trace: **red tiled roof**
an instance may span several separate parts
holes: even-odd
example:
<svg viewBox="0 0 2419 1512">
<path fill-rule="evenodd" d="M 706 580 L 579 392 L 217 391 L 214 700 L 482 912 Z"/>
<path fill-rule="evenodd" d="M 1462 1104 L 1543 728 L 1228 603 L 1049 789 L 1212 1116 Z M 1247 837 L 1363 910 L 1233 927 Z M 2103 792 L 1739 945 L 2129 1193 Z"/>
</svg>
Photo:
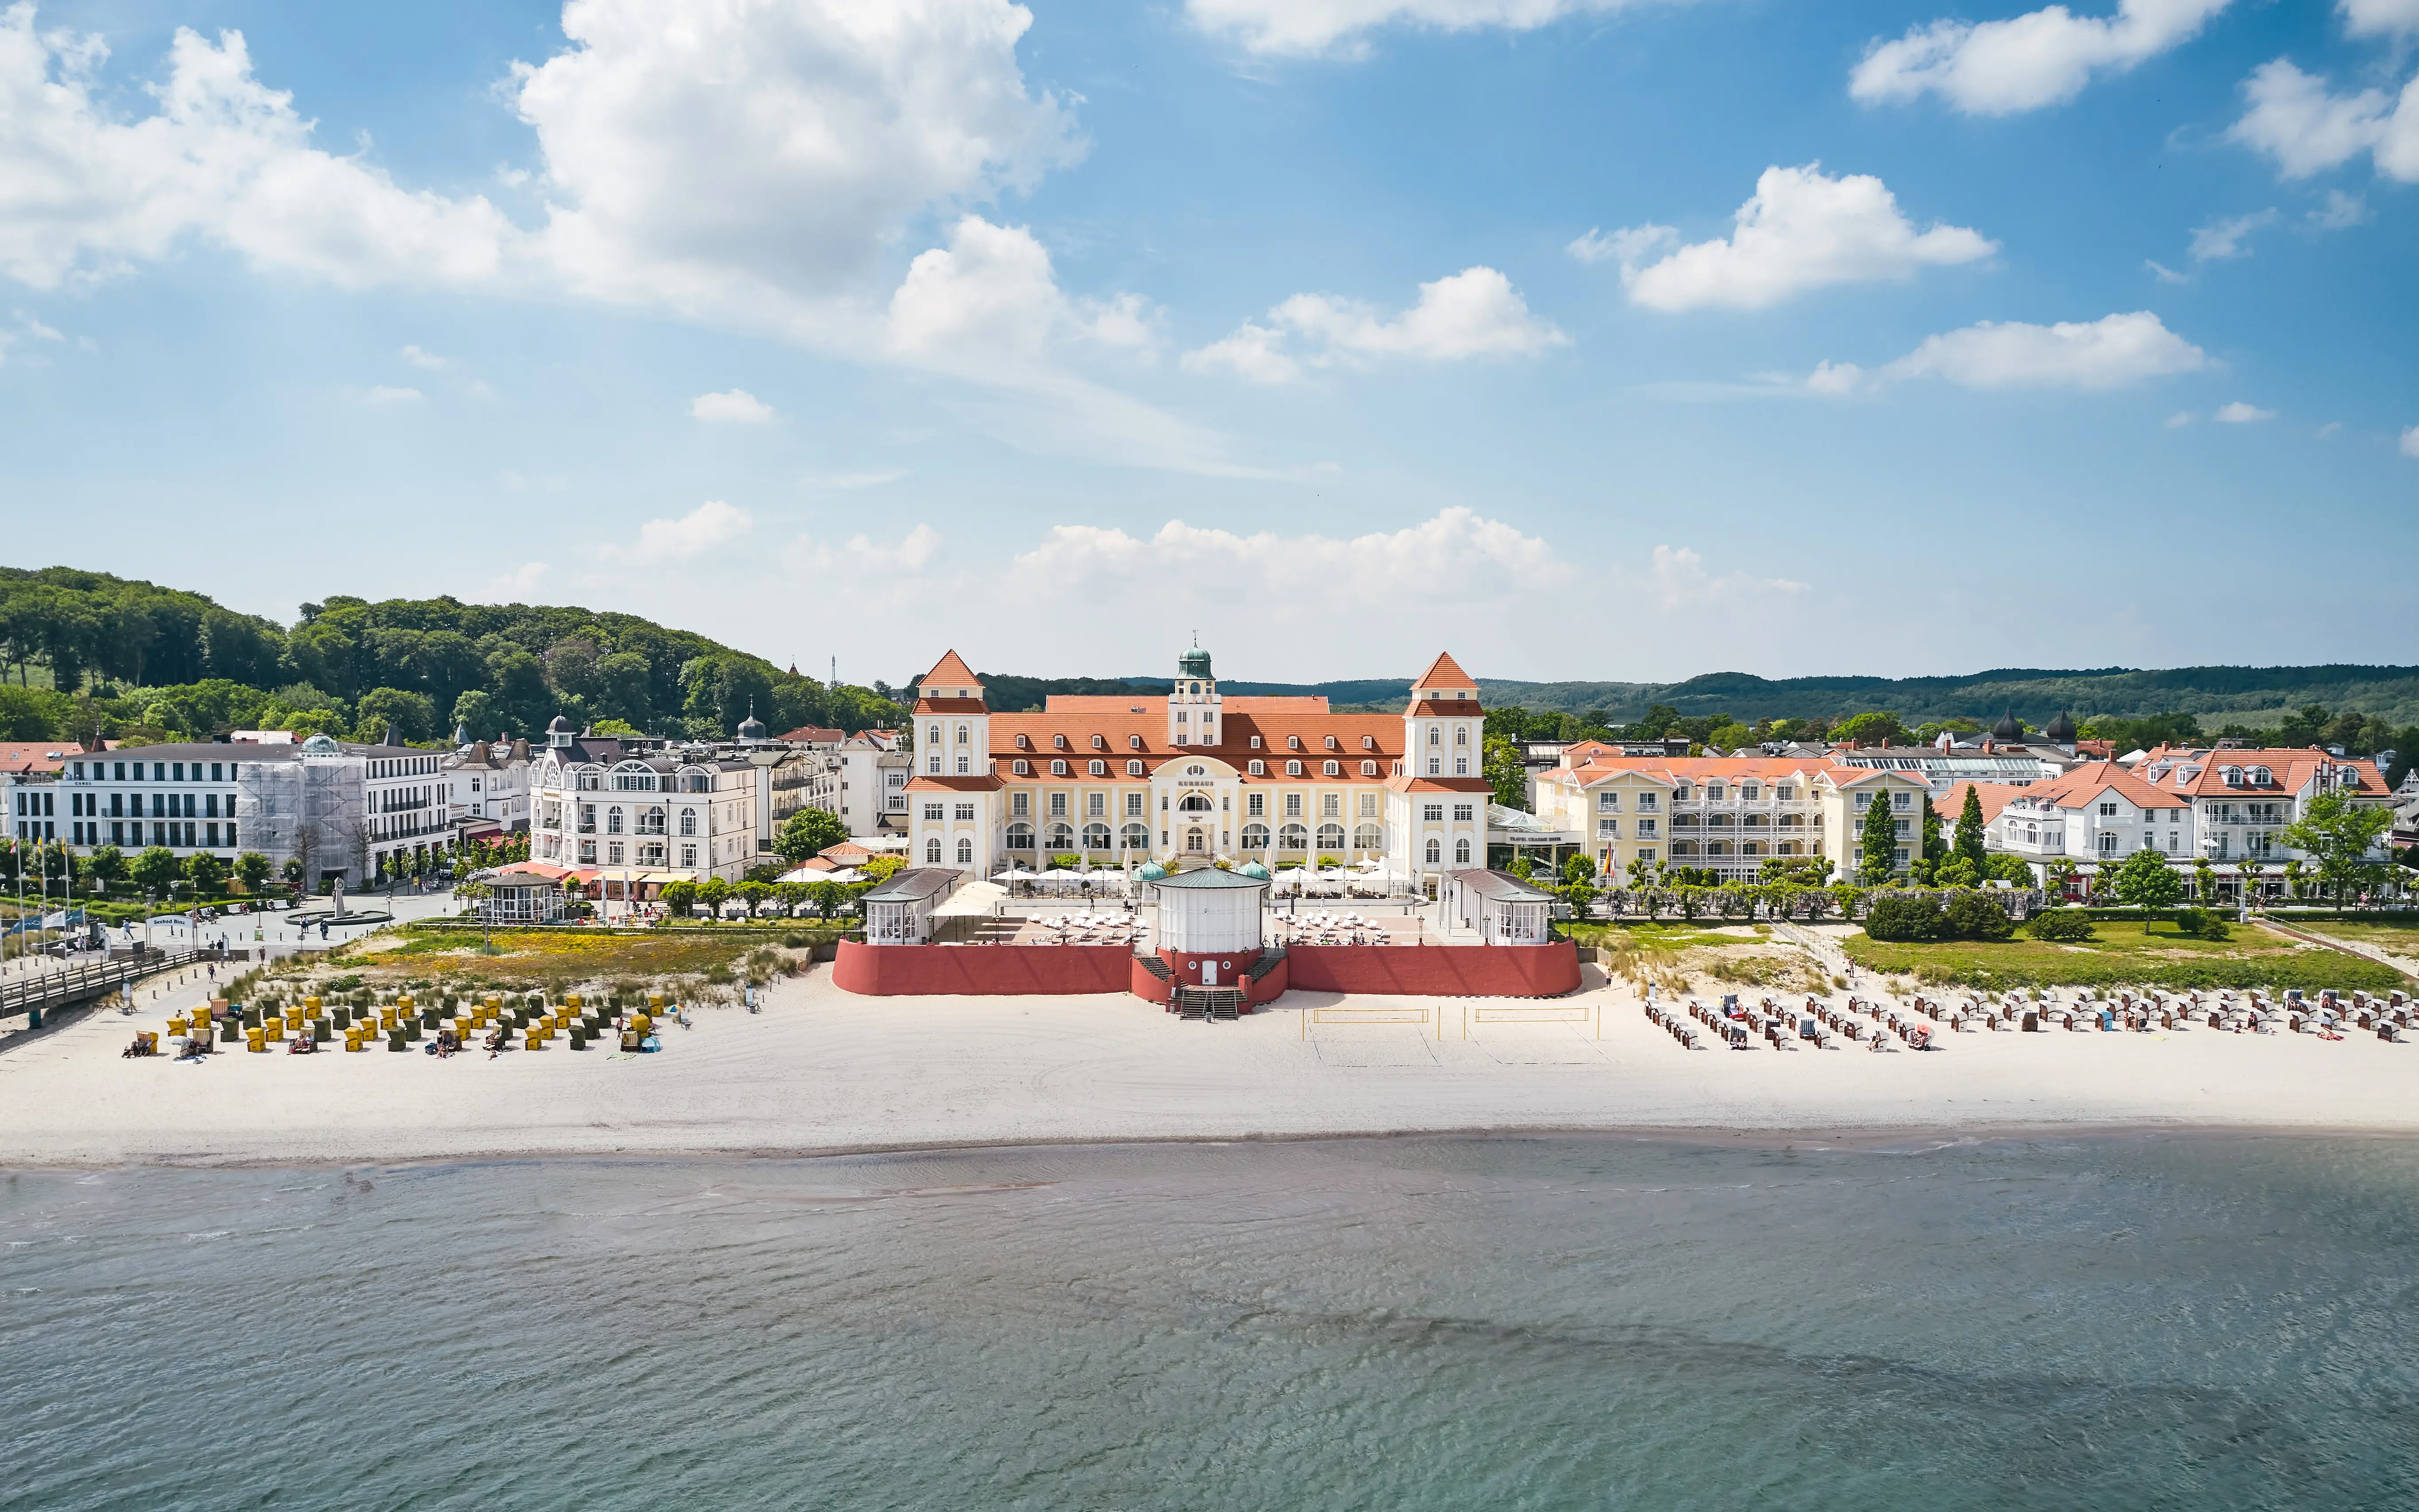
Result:
<svg viewBox="0 0 2419 1512">
<path fill-rule="evenodd" d="M 85 757 L 85 753 L 72 741 L 53 740 L 39 742 L 0 742 L 0 769 L 19 772 L 61 770 L 69 757 Z"/>
<path fill-rule="evenodd" d="M 989 713 L 987 704 L 982 699 L 932 698 L 920 698 L 914 706 L 914 712 L 918 715 L 935 714 L 946 715 L 980 715 Z"/>
<path fill-rule="evenodd" d="M 1425 671 L 1410 685 L 1413 689 L 1469 689 L 1474 693 L 1479 686 L 1458 665 L 1449 653 L 1440 653 Z"/>
<path fill-rule="evenodd" d="M 1002 785 L 1001 779 L 995 776 L 986 774 L 981 776 L 955 776 L 919 775 L 911 779 L 905 790 L 909 792 L 930 791 L 972 792 L 997 791 Z"/>
<path fill-rule="evenodd" d="M 2383 797 L 2389 793 L 2372 758 L 2337 758 L 2318 748 L 2211 749 L 2196 755 L 2162 747 L 2139 764 L 2147 767 L 2165 761 L 2172 764 L 2170 772 L 2159 784 L 2162 802 L 2180 796 L 2244 797 L 2294 795 L 2314 782 L 2320 765 L 2351 770 L 2355 783 L 2347 790 L 2360 796 Z M 2274 782 L 2269 786 L 2229 785 L 2223 779 L 2226 767 L 2263 767 L 2270 769 Z M 2182 773 L 2196 767 L 2197 771 L 2186 785 Z"/>
<path fill-rule="evenodd" d="M 2017 795 L 2035 792 L 2033 788 L 2016 784 L 1969 781 L 1953 782 L 1945 795 L 1931 801 L 1945 825 L 1952 826 L 1962 818 L 1967 790 L 1976 793 L 1980 805 L 1982 822 L 1986 825 L 1995 821 L 2010 801 Z"/>
<path fill-rule="evenodd" d="M 2062 809 L 2080 809 L 2111 791 L 2139 808 L 2176 808 L 2184 795 L 2161 790 L 2113 762 L 2096 762 L 2084 764 L 2053 780 L 2018 790 L 2028 801 L 2046 802 Z"/>
<path fill-rule="evenodd" d="M 951 650 L 945 654 L 939 662 L 917 681 L 918 687 L 932 687 L 978 688 L 979 681 L 955 651 Z"/>
<path fill-rule="evenodd" d="M 783 742 L 792 743 L 838 744 L 846 738 L 845 733 L 834 728 L 804 726 L 777 737 Z"/>
</svg>

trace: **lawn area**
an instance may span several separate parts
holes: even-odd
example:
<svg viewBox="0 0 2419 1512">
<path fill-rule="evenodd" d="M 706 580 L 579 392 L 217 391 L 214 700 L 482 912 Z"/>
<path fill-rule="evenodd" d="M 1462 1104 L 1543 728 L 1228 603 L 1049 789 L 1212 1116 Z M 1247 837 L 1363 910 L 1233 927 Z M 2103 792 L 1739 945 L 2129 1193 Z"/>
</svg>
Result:
<svg viewBox="0 0 2419 1512">
<path fill-rule="evenodd" d="M 2203 940 L 2183 934 L 2168 923 L 2103 922 L 2094 941 L 2063 946 L 2019 937 L 2006 942 L 1883 943 L 1854 933 L 1842 943 L 1848 956 L 1875 973 L 1910 977 L 1928 985 L 1964 985 L 1990 988 L 2143 985 L 2180 988 L 2300 987 L 2383 990 L 2406 984 L 2390 966 L 2346 953 L 2298 945 L 2255 927 L 2237 925 L 2226 941 Z"/>
<path fill-rule="evenodd" d="M 800 951 L 834 932 L 691 929 L 622 933 L 559 931 L 496 932 L 489 937 L 496 954 L 483 956 L 481 936 L 474 930 L 408 929 L 378 932 L 334 954 L 328 965 L 379 980 L 455 981 L 463 988 L 565 990 L 584 982 L 692 977 L 725 982 L 740 972 L 741 958 L 774 946 Z"/>
<path fill-rule="evenodd" d="M 1564 922 L 1559 926 L 1564 933 L 1581 946 L 1620 949 L 1626 941 L 1632 948 L 1643 949 L 1681 949 L 1765 943 L 1766 937 L 1748 933 L 1731 934 L 1676 920 L 1619 924 Z"/>
</svg>

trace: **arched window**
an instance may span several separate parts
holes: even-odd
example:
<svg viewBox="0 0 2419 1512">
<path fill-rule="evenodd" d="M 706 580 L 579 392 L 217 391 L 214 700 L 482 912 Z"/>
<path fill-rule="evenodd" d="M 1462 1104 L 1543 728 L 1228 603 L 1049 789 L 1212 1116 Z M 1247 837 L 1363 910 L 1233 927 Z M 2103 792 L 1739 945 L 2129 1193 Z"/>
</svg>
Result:
<svg viewBox="0 0 2419 1512">
<path fill-rule="evenodd" d="M 942 744 L 942 728 L 936 724 L 927 728 L 927 745 L 936 747 Z"/>
<path fill-rule="evenodd" d="M 1123 828 L 1121 835 L 1122 849 L 1132 851 L 1147 851 L 1150 848 L 1148 831 L 1145 825 L 1138 824 L 1128 824 Z"/>
<path fill-rule="evenodd" d="M 928 840 L 926 850 L 926 860 L 928 864 L 938 865 L 942 858 L 942 841 L 937 836 Z"/>
<path fill-rule="evenodd" d="M 1025 733 L 1021 733 L 1015 736 L 1015 748 L 1022 750 L 1030 748 L 1028 736 Z"/>
<path fill-rule="evenodd" d="M 1051 771 L 1054 776 L 1065 776 L 1069 774 L 1068 763 L 1062 759 L 1054 759 L 1051 764 Z"/>
<path fill-rule="evenodd" d="M 1249 775 L 1256 777 L 1266 775 L 1266 765 L 1264 760 L 1251 760 L 1247 764 L 1247 771 Z"/>
<path fill-rule="evenodd" d="M 1287 763 L 1287 776 L 1298 777 L 1302 775 L 1302 764 L 1297 760 L 1291 760 Z"/>
<path fill-rule="evenodd" d="M 1288 735 L 1287 740 L 1287 749 L 1300 751 L 1302 748 L 1300 735 Z"/>
<path fill-rule="evenodd" d="M 1379 775 L 1378 763 L 1373 760 L 1365 760 L 1361 763 L 1361 775 L 1367 777 L 1375 777 Z"/>
<path fill-rule="evenodd" d="M 1091 736 L 1090 742 L 1093 749 L 1105 749 L 1107 743 L 1104 735 L 1096 733 Z"/>
<path fill-rule="evenodd" d="M 1441 746 L 1441 727 L 1431 726 L 1427 730 L 1427 744 L 1432 747 Z"/>
<path fill-rule="evenodd" d="M 1014 775 L 1021 776 L 1029 775 L 1029 764 L 1026 760 L 1019 758 L 1012 762 L 1012 771 Z"/>
<path fill-rule="evenodd" d="M 1376 851 L 1383 848 L 1383 839 L 1381 827 L 1372 825 L 1363 825 L 1356 827 L 1353 838 L 1354 849 L 1364 851 Z"/>
<path fill-rule="evenodd" d="M 960 723 L 956 728 L 956 745 L 963 747 L 967 746 L 970 742 L 970 726 L 964 723 Z"/>
<path fill-rule="evenodd" d="M 1471 850 L 1470 841 L 1464 839 L 1456 841 L 1455 859 L 1456 864 L 1465 866 L 1471 863 Z"/>
<path fill-rule="evenodd" d="M 1324 748 L 1330 750 L 1335 750 L 1340 748 L 1340 745 L 1336 736 L 1330 734 L 1325 736 L 1323 742 Z"/>
<path fill-rule="evenodd" d="M 1425 863 L 1431 865 L 1441 864 L 1441 848 L 1440 840 L 1432 838 L 1425 842 Z"/>
<path fill-rule="evenodd" d="M 1209 795 L 1197 791 L 1187 793 L 1177 804 L 1178 811 L 1188 813 L 1208 813 L 1213 810 L 1213 805 Z"/>
<path fill-rule="evenodd" d="M 1134 777 L 1141 777 L 1145 775 L 1145 764 L 1141 760 L 1133 759 L 1126 763 L 1126 774 Z"/>
<path fill-rule="evenodd" d="M 624 833 L 624 819 L 623 810 L 617 806 L 609 809 L 608 814 L 607 834 L 617 835 Z"/>
<path fill-rule="evenodd" d="M 1341 775 L 1341 764 L 1332 759 L 1322 764 L 1323 776 L 1335 777 Z"/>
<path fill-rule="evenodd" d="M 1278 830 L 1277 842 L 1279 850 L 1300 852 L 1307 849 L 1308 830 L 1304 825 L 1298 824 L 1287 824 Z"/>
<path fill-rule="evenodd" d="M 1342 825 L 1337 824 L 1326 824 L 1319 826 L 1317 833 L 1317 846 L 1323 852 L 1341 851 L 1345 846 L 1345 831 Z"/>
<path fill-rule="evenodd" d="M 1469 744 L 1469 728 L 1465 725 L 1456 725 L 1455 746 L 1466 748 Z"/>
<path fill-rule="evenodd" d="M 1377 743 L 1374 736 L 1364 734 L 1362 738 L 1361 745 L 1363 749 L 1372 751 L 1377 749 Z"/>
<path fill-rule="evenodd" d="M 1242 832 L 1242 846 L 1247 851 L 1266 851 L 1270 842 L 1270 831 L 1265 825 L 1252 824 L 1246 825 Z"/>
<path fill-rule="evenodd" d="M 1031 851 L 1034 847 L 1034 833 L 1030 824 L 1017 823 L 1009 825 L 1007 831 L 1006 844 L 1008 849 L 1015 851 Z"/>
<path fill-rule="evenodd" d="M 1720 780 L 1707 780 L 1705 787 L 1705 796 L 1710 801 L 1721 801 L 1725 795 L 1725 786 Z"/>
<path fill-rule="evenodd" d="M 957 841 L 956 856 L 959 865 L 969 865 L 974 859 L 973 841 L 969 838 L 962 838 Z"/>
<path fill-rule="evenodd" d="M 1140 750 L 1144 748 L 1143 737 L 1139 734 L 1130 734 L 1128 738 L 1129 748 L 1134 750 Z"/>
<path fill-rule="evenodd" d="M 1101 760 L 1095 759 L 1088 763 L 1088 774 L 1095 777 L 1106 776 L 1107 771 L 1106 763 Z"/>
<path fill-rule="evenodd" d="M 1086 825 L 1083 831 L 1083 845 L 1086 851 L 1105 851 L 1112 848 L 1112 832 L 1105 823 L 1092 823 Z"/>
<path fill-rule="evenodd" d="M 679 833 L 685 837 L 694 837 L 697 833 L 697 813 L 695 810 L 686 809 L 681 810 L 679 822 Z"/>
<path fill-rule="evenodd" d="M 1069 748 L 1065 734 L 1061 733 L 1053 735 L 1054 749 L 1065 750 Z"/>
<path fill-rule="evenodd" d="M 1751 802 L 1760 800 L 1761 791 L 1760 785 L 1753 781 L 1740 783 L 1740 796 L 1743 800 Z"/>
<path fill-rule="evenodd" d="M 1063 822 L 1052 825 L 1048 833 L 1048 841 L 1054 852 L 1072 850 L 1076 832 L 1071 825 Z"/>
</svg>

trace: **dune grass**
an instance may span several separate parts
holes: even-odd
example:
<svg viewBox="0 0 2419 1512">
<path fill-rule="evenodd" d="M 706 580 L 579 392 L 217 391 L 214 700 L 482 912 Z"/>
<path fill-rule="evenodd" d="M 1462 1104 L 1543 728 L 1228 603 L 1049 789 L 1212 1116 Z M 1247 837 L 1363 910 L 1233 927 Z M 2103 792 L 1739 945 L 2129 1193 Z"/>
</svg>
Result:
<svg viewBox="0 0 2419 1512">
<path fill-rule="evenodd" d="M 2303 946 L 2253 927 L 2237 925 L 2226 941 L 2190 937 L 2167 923 L 2102 922 L 2095 940 L 2065 946 L 2019 937 L 2004 942 L 1883 943 L 1854 933 L 1842 943 L 1848 956 L 1868 971 L 1909 978 L 1928 985 L 1964 985 L 1989 988 L 2136 985 L 2181 988 L 2300 987 L 2386 990 L 2405 983 L 2391 966 L 2345 952 Z"/>
</svg>

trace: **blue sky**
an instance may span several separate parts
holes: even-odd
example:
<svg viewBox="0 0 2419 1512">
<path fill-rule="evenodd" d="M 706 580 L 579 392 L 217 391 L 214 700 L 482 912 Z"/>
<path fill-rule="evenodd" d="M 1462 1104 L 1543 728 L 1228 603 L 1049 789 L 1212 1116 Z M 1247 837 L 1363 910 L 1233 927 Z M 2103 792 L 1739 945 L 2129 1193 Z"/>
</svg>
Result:
<svg viewBox="0 0 2419 1512">
<path fill-rule="evenodd" d="M 2418 487 L 2419 1 L 2084 0 L 2078 7 L 1460 0 L 1164 0 L 1157 5 L 841 0 L 301 7 L 201 0 L 0 8 L 0 485 L 11 563 L 70 563 L 194 588 L 281 619 L 325 593 L 588 603 L 697 628 L 783 662 L 901 681 L 952 643 L 981 667 L 1048 675 L 1159 671 L 1196 627 L 1231 677 L 1405 675 L 1441 645 L 1485 676 L 1671 678 L 1703 671 L 1937 673 L 1996 666 L 2415 660 L 2407 560 Z"/>
</svg>

